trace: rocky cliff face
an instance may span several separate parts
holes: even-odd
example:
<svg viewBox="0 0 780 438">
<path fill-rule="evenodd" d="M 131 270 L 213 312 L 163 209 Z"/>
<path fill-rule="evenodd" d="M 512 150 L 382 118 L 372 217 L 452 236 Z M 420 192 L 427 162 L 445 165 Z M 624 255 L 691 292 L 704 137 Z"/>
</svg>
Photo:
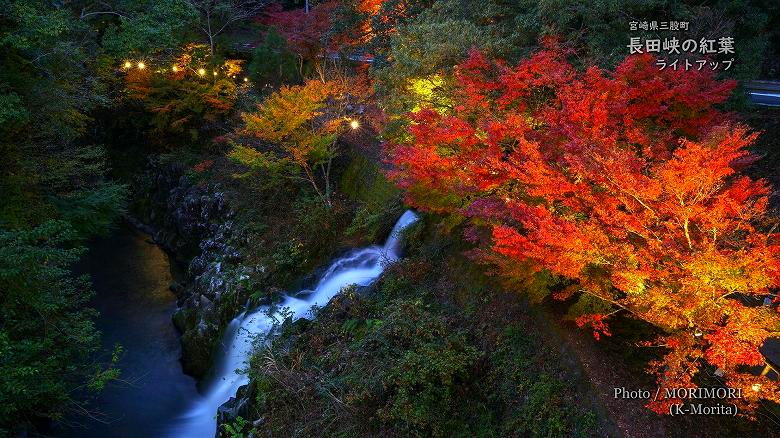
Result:
<svg viewBox="0 0 780 438">
<path fill-rule="evenodd" d="M 248 286 L 259 278 L 263 278 L 265 271 L 263 267 L 251 267 L 241 264 L 244 259 L 242 248 L 249 244 L 237 225 L 226 194 L 218 184 L 196 184 L 188 177 L 185 168 L 176 164 L 162 164 L 153 160 L 134 185 L 134 201 L 129 219 L 152 235 L 155 241 L 173 254 L 180 263 L 187 266 L 186 276 L 171 287 L 177 295 L 179 308 L 174 317 L 174 322 L 182 334 L 183 355 L 182 361 L 185 372 L 196 377 L 202 377 L 210 366 L 215 345 L 224 327 L 246 304 L 248 297 Z"/>
<path fill-rule="evenodd" d="M 182 334 L 182 363 L 185 372 L 197 378 L 203 377 L 212 365 L 217 344 L 230 321 L 249 305 L 268 304 L 279 296 L 281 279 L 298 278 L 296 290 L 314 283 L 325 266 L 301 269 L 298 263 L 293 268 L 277 260 L 277 239 L 289 239 L 270 231 L 264 234 L 257 232 L 257 223 L 250 223 L 247 214 L 237 214 L 235 207 L 245 194 L 226 182 L 224 188 L 215 175 L 206 178 L 178 162 L 151 161 L 133 185 L 133 202 L 128 220 L 152 236 L 156 242 L 170 252 L 187 271 L 182 279 L 171 287 L 178 297 L 178 308 L 173 321 Z M 237 395 L 218 410 L 218 424 L 231 423 L 239 416 L 258 419 L 257 413 L 247 415 L 255 398 L 256 386 L 251 383 L 239 390 Z M 328 260 L 337 250 L 338 242 L 313 239 L 308 244 L 318 246 L 317 251 L 308 250 L 307 254 L 323 255 L 322 247 L 328 249 Z M 273 212 L 281 215 L 294 209 L 287 205 L 286 210 Z M 283 206 L 269 204 L 265 208 L 278 209 Z M 347 225 L 329 218 L 335 224 L 343 228 Z M 294 224 L 296 217 L 291 215 L 287 225 Z M 261 419 L 252 424 L 257 427 Z"/>
</svg>

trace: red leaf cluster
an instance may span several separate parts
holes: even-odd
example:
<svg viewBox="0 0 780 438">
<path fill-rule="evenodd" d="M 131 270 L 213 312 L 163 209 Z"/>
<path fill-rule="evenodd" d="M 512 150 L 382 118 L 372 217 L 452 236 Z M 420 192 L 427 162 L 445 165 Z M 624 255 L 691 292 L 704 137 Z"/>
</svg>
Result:
<svg viewBox="0 0 780 438">
<path fill-rule="evenodd" d="M 337 5 L 337 1 L 331 1 L 318 4 L 307 12 L 303 9 L 283 10 L 281 4 L 275 3 L 268 7 L 258 21 L 266 25 L 274 27 L 287 41 L 289 49 L 303 58 L 311 60 L 322 54 L 326 45 L 325 40 L 328 32 L 331 28 L 331 16 Z"/>
<path fill-rule="evenodd" d="M 739 386 L 760 378 L 743 373 L 742 366 L 763 363 L 758 349 L 769 336 L 780 329 L 780 318 L 768 307 L 743 307 L 735 296 L 761 296 L 779 285 L 780 253 L 776 234 L 759 231 L 756 224 L 766 216 L 768 188 L 765 183 L 740 175 L 735 171 L 756 159 L 746 149 L 758 136 L 714 108 L 726 100 L 735 83 L 716 81 L 709 72 L 657 70 L 650 56 L 631 56 L 611 72 L 592 67 L 580 72 L 566 60 L 567 53 L 550 45 L 513 68 L 475 52 L 456 69 L 457 90 L 450 110 L 425 109 L 410 115 L 409 141 L 389 146 L 393 180 L 405 190 L 407 203 L 425 211 L 466 216 L 471 221 L 470 240 L 488 242 L 472 253 L 485 262 L 496 265 L 506 276 L 515 276 L 522 267 L 548 271 L 575 281 L 579 289 L 670 332 L 661 342 L 670 352 L 654 371 L 663 376 L 663 385 L 689 386 L 703 359 L 725 371 L 727 380 Z M 606 335 L 604 319 L 593 314 L 581 322 Z M 760 396 L 777 400 L 780 394 L 763 389 Z"/>
<path fill-rule="evenodd" d="M 193 166 L 193 170 L 198 173 L 200 173 L 204 172 L 212 167 L 214 163 L 214 160 L 205 160 L 200 162 Z"/>
<path fill-rule="evenodd" d="M 591 326 L 593 330 L 593 335 L 596 340 L 600 340 L 601 335 L 608 336 L 612 336 L 612 335 L 606 322 L 606 316 L 599 314 L 586 314 L 588 315 L 583 315 L 576 318 L 575 322 L 579 327 L 583 327 L 587 325 Z"/>
</svg>

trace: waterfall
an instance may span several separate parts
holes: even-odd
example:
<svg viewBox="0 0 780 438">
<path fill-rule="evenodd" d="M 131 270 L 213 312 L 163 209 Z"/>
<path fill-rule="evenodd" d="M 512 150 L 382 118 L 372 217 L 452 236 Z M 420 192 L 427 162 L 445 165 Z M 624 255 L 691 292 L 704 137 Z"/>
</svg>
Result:
<svg viewBox="0 0 780 438">
<path fill-rule="evenodd" d="M 221 344 L 222 348 L 217 356 L 212 377 L 205 387 L 205 394 L 194 402 L 184 415 L 176 419 L 167 436 L 178 438 L 214 437 L 216 433 L 216 416 L 218 408 L 236 394 L 237 390 L 248 382 L 248 377 L 242 372 L 251 354 L 254 340 L 260 335 L 268 334 L 276 320 L 280 321 L 289 315 L 294 320 L 306 315 L 315 306 L 323 306 L 346 286 L 353 285 L 366 286 L 373 282 L 383 271 L 387 263 L 395 261 L 400 257 L 400 234 L 404 229 L 418 220 L 416 214 L 408 210 L 400 217 L 383 246 L 375 246 L 354 250 L 333 262 L 321 277 L 313 291 L 300 291 L 301 299 L 291 295 L 285 296 L 275 312 L 269 316 L 270 306 L 263 306 L 240 314 L 226 327 Z"/>
</svg>

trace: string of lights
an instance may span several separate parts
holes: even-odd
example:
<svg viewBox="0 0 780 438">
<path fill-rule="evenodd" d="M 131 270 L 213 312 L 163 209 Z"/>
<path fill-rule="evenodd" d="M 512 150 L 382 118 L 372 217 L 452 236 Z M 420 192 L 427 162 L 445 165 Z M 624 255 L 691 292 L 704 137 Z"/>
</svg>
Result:
<svg viewBox="0 0 780 438">
<path fill-rule="evenodd" d="M 133 69 L 134 67 L 139 70 L 144 70 L 148 67 L 144 61 L 140 61 L 134 62 L 126 59 L 122 66 L 125 71 Z M 357 130 L 361 127 L 359 120 L 352 118 L 347 119 L 349 126 L 352 130 Z M 191 71 L 201 78 L 206 76 L 207 72 L 205 68 L 201 67 L 196 70 L 189 67 Z M 183 70 L 179 65 L 173 64 L 169 70 L 174 73 L 178 73 Z M 219 75 L 219 70 L 213 70 L 212 73 L 215 78 Z M 242 81 L 246 83 L 250 82 L 248 77 L 244 76 Z M 154 71 L 157 73 L 164 73 L 167 71 L 158 69 Z M 228 77 L 235 78 L 235 75 Z"/>
<path fill-rule="evenodd" d="M 135 62 L 127 60 L 122 64 L 123 70 L 127 71 L 133 69 L 134 67 L 139 70 L 144 70 L 148 67 L 144 61 L 139 61 Z M 205 77 L 207 73 L 207 69 L 201 67 L 197 69 L 190 69 L 196 74 L 201 77 Z M 175 73 L 179 73 L 183 69 L 175 64 L 170 67 L 171 72 Z M 213 70 L 212 74 L 215 78 L 220 74 L 218 70 Z M 243 77 L 243 82 L 247 83 L 250 81 L 248 77 Z M 164 73 L 167 71 L 158 69 L 154 72 L 160 73 Z M 235 75 L 228 77 L 235 78 Z"/>
</svg>

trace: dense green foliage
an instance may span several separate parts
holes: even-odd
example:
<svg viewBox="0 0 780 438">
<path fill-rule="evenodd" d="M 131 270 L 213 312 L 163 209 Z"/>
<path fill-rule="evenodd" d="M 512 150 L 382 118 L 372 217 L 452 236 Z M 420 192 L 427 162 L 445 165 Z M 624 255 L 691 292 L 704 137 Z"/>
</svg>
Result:
<svg viewBox="0 0 780 438">
<path fill-rule="evenodd" d="M 104 93 L 89 65 L 89 51 L 95 49 L 88 41 L 89 29 L 66 10 L 46 6 L 46 2 L 3 2 L 0 6 L 4 30 L 0 33 L 0 57 L 6 60 L 0 73 L 0 90 L 5 104 L 0 122 L 0 148 L 3 158 L 0 185 L 3 201 L 0 205 L 0 226 L 29 226 L 51 218 L 76 219 L 83 231 L 102 227 L 114 214 L 110 206 L 118 204 L 124 195 L 121 188 L 103 179 L 105 165 L 101 148 L 83 141 L 90 119 L 89 112 L 102 102 Z M 96 221 L 91 224 L 83 221 L 91 214 Z M 87 215 L 84 210 L 94 210 Z"/>
<path fill-rule="evenodd" d="M 74 412 L 84 409 L 70 399 L 74 390 L 99 390 L 105 380 L 115 375 L 115 371 L 102 369 L 90 359 L 99 346 L 98 335 L 92 323 L 94 311 L 84 307 L 91 295 L 88 279 L 84 277 L 74 278 L 69 271 L 70 266 L 83 251 L 71 245 L 78 235 L 65 221 L 48 221 L 30 230 L 22 231 L 0 231 L 0 312 L 0 372 L 4 378 L 0 382 L 0 435 L 4 428 L 40 418 L 59 419 L 65 407 Z"/>
<path fill-rule="evenodd" d="M 286 40 L 275 30 L 271 29 L 264 38 L 263 42 L 256 47 L 252 56 L 252 60 L 248 67 L 249 77 L 255 82 L 264 86 L 298 83 L 301 79 L 299 61 L 293 52 L 288 50 Z"/>
<path fill-rule="evenodd" d="M 418 244 L 416 255 L 394 267 L 371 292 L 345 291 L 317 314 L 315 320 L 282 323 L 280 335 L 254 358 L 251 369 L 258 412 L 266 421 L 255 432 L 268 437 L 294 430 L 303 433 L 358 436 L 393 434 L 420 436 L 590 436 L 600 427 L 587 405 L 578 404 L 577 376 L 556 352 L 539 341 L 544 336 L 527 316 L 517 317 L 527 311 L 521 304 L 506 305 L 509 298 L 478 272 L 469 269 L 456 249 L 439 239 Z M 416 229 L 419 236 L 430 232 Z"/>
<path fill-rule="evenodd" d="M 70 414 L 89 414 L 83 402 L 87 389 L 100 389 L 106 380 L 116 376 L 117 369 L 101 370 L 97 363 L 100 336 L 92 323 L 95 313 L 86 306 L 92 292 L 88 279 L 72 275 L 71 267 L 83 250 L 80 245 L 89 237 L 106 232 L 122 212 L 128 191 L 125 185 L 109 180 L 106 150 L 95 130 L 93 114 L 111 103 L 111 79 L 106 66 L 136 50 L 158 50 L 176 42 L 184 23 L 174 11 L 182 12 L 182 2 L 115 2 L 98 5 L 6 0 L 0 1 L 0 156 L 0 307 L 0 371 L 4 377 L 0 386 L 0 433 Z"/>
<path fill-rule="evenodd" d="M 192 26 L 198 15 L 184 0 L 116 0 L 108 3 L 101 2 L 82 12 L 82 16 L 86 14 L 95 13 L 90 18 L 94 20 L 101 18 L 96 24 L 103 34 L 101 43 L 102 49 L 110 59 L 124 59 L 128 56 L 143 56 L 174 51 L 180 46 L 190 41 L 193 31 Z M 115 18 L 105 19 L 105 14 L 114 15 Z"/>
</svg>

